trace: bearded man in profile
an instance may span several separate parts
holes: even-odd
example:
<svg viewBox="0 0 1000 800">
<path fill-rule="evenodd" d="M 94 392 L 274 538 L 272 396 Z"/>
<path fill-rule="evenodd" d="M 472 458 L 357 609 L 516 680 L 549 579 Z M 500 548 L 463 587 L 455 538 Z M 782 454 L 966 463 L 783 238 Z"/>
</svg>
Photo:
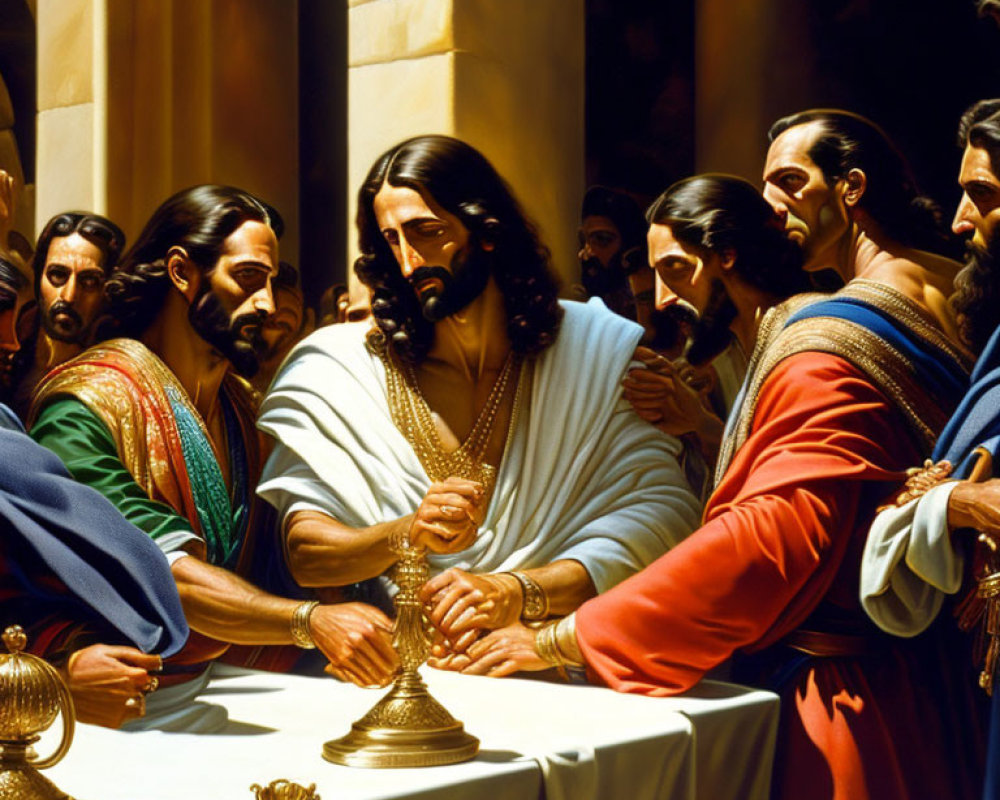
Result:
<svg viewBox="0 0 1000 800">
<path fill-rule="evenodd" d="M 324 605 L 294 595 L 294 584 L 275 569 L 282 564 L 264 504 L 255 502 L 254 492 L 265 452 L 254 426 L 256 407 L 243 377 L 253 376 L 263 349 L 261 328 L 274 309 L 272 283 L 278 272 L 277 236 L 283 228 L 277 212 L 250 194 L 231 187 L 206 185 L 180 191 L 159 207 L 108 282 L 112 311 L 126 335 L 103 342 L 51 372 L 37 389 L 31 415 L 31 435 L 63 460 L 75 478 L 102 492 L 130 521 L 150 535 L 167 555 L 192 633 L 186 649 L 168 663 L 162 689 L 147 704 L 147 724 L 185 729 L 214 727 L 220 720 L 194 720 L 186 704 L 209 678 L 208 663 L 224 656 L 244 665 L 285 671 L 297 663 L 301 649 L 319 648 L 336 670 L 342 656 L 365 660 L 369 667 L 351 677 L 361 684 L 386 683 L 396 668 L 386 618 L 378 610 L 354 604 Z"/>
</svg>

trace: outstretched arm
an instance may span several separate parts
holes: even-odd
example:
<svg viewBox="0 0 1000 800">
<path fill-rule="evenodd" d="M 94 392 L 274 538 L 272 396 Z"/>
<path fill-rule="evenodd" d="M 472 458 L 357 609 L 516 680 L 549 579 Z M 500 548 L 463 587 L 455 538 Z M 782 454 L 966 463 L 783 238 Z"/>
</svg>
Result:
<svg viewBox="0 0 1000 800">
<path fill-rule="evenodd" d="M 271 645 L 295 644 L 292 634 L 292 617 L 300 602 L 283 598 L 264 592 L 231 572 L 189 556 L 174 562 L 172 569 L 190 627 L 207 636 L 236 644 Z M 330 661 L 333 673 L 362 685 L 384 685 L 390 680 L 397 666 L 397 658 L 391 646 L 391 622 L 378 610 L 360 602 L 317 606 L 312 611 L 307 622 L 310 634 L 316 645 Z"/>
</svg>

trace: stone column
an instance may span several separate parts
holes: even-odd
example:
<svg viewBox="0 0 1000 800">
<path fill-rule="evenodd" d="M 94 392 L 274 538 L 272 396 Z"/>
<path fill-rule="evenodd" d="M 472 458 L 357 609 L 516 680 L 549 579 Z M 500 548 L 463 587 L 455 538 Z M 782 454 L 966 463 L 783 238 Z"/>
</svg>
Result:
<svg viewBox="0 0 1000 800">
<path fill-rule="evenodd" d="M 95 90 L 95 77 L 100 77 L 102 71 L 98 69 L 95 76 L 95 62 L 102 62 L 106 57 L 103 35 L 99 27 L 106 7 L 105 0 L 39 0 L 37 7 L 38 65 L 37 86 L 38 98 L 36 196 L 36 230 L 40 230 L 50 217 L 61 211 L 77 208 L 105 213 L 107 208 L 103 176 L 94 171 L 103 163 L 103 153 L 99 154 L 103 114 L 107 111 Z"/>
<path fill-rule="evenodd" d="M 59 211 L 77 207 L 109 215 L 132 241 L 151 212 L 170 194 L 194 183 L 225 183 L 245 188 L 277 207 L 287 222 L 281 256 L 295 262 L 298 254 L 298 178 L 297 3 L 292 0 L 38 0 L 39 57 L 38 224 Z"/>
<path fill-rule="evenodd" d="M 349 0 L 349 202 L 352 221 L 356 208 L 356 193 L 375 158 L 400 140 L 419 134 L 440 133 L 462 138 L 482 151 L 509 182 L 528 215 L 538 223 L 544 242 L 551 248 L 556 269 L 567 283 L 578 278 L 576 233 L 584 179 L 584 0 Z M 356 257 L 356 233 L 350 232 L 349 260 Z"/>
<path fill-rule="evenodd" d="M 778 117 L 801 109 L 814 85 L 812 55 L 806 22 L 810 6 L 797 0 L 696 0 L 696 171 L 736 174 L 755 183 L 760 183 L 767 146 L 767 130 Z"/>
</svg>

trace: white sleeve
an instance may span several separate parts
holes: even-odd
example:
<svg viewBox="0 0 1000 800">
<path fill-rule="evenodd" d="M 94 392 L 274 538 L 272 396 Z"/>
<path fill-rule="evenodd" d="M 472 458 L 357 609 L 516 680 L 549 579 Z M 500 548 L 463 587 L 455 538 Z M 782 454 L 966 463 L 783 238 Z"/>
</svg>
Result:
<svg viewBox="0 0 1000 800">
<path fill-rule="evenodd" d="M 952 481 L 935 487 L 922 496 L 900 507 L 887 509 L 876 517 L 869 533 L 862 559 L 860 586 L 860 601 L 867 614 L 879 627 L 891 634 L 908 637 L 921 633 L 934 621 L 944 601 L 944 596 L 959 591 L 963 575 L 963 556 L 953 545 L 947 523 L 948 502 L 956 483 Z"/>
<path fill-rule="evenodd" d="M 204 541 L 191 531 L 178 530 L 166 533 L 157 537 L 153 541 L 165 555 L 171 567 L 177 560 L 194 552 L 204 552 L 205 546 Z"/>
</svg>

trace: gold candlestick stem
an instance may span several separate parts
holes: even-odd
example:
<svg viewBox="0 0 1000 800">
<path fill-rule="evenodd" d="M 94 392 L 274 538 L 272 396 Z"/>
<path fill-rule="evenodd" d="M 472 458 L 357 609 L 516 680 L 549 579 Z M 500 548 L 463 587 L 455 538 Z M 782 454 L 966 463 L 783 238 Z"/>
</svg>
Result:
<svg viewBox="0 0 1000 800">
<path fill-rule="evenodd" d="M 430 648 L 428 628 L 418 594 L 429 574 L 423 551 L 412 547 L 404 539 L 394 577 L 399 588 L 395 601 L 397 616 L 392 643 L 400 658 L 401 671 L 392 688 L 366 715 L 352 725 L 351 731 L 345 737 L 327 742 L 322 750 L 324 758 L 338 764 L 359 767 L 412 767 L 444 765 L 472 759 L 478 753 L 479 740 L 465 732 L 462 724 L 431 696 L 418 671 L 428 656 Z"/>
</svg>

